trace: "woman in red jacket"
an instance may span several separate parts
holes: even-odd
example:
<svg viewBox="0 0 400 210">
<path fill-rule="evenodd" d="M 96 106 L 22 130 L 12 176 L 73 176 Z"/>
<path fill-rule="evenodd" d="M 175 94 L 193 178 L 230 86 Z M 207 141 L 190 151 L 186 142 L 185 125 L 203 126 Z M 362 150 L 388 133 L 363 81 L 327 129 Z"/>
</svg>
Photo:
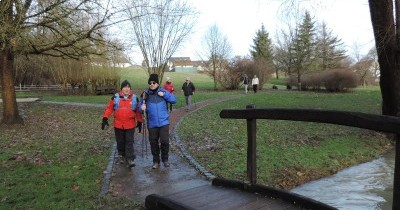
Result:
<svg viewBox="0 0 400 210">
<path fill-rule="evenodd" d="M 174 84 L 172 82 L 170 77 L 166 77 L 166 82 L 163 87 L 165 89 L 172 94 L 173 94 L 174 88 Z M 172 103 L 167 102 L 167 108 L 169 108 L 169 112 L 172 112 Z"/>
<path fill-rule="evenodd" d="M 102 129 L 104 130 L 105 126 L 108 125 L 108 119 L 113 112 L 114 116 L 114 120 L 113 121 L 118 153 L 119 158 L 128 162 L 129 167 L 134 167 L 135 165 L 134 140 L 134 133 L 136 126 L 136 121 L 142 122 L 143 120 L 139 111 L 138 104 L 138 99 L 136 95 L 132 93 L 130 83 L 126 80 L 121 83 L 121 91 L 117 93 L 112 97 L 104 111 L 103 116 Z"/>
</svg>

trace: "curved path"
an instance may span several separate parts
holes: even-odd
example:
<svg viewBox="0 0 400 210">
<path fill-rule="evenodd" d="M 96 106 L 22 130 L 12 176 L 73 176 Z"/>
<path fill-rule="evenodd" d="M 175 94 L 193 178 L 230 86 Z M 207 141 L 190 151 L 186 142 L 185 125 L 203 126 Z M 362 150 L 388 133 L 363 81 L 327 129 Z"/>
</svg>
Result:
<svg viewBox="0 0 400 210">
<path fill-rule="evenodd" d="M 143 144 L 143 135 L 136 133 L 135 138 L 136 168 L 129 168 L 124 164 L 116 163 L 115 158 L 116 154 L 115 145 L 110 156 L 106 174 L 103 181 L 103 185 L 101 195 L 110 194 L 117 196 L 124 196 L 144 204 L 146 196 L 155 193 L 159 195 L 165 195 L 207 184 L 212 184 L 208 181 L 213 178 L 212 174 L 208 172 L 189 155 L 184 148 L 183 143 L 176 134 L 176 129 L 181 119 L 189 113 L 207 105 L 221 102 L 227 100 L 240 97 L 245 95 L 240 94 L 236 95 L 232 95 L 200 102 L 196 104 L 190 112 L 186 112 L 184 107 L 172 111 L 170 117 L 170 136 L 171 134 L 169 161 L 171 165 L 169 168 L 164 168 L 161 163 L 160 169 L 151 169 L 152 163 L 152 158 L 149 144 L 146 139 L 147 147 Z"/>
</svg>

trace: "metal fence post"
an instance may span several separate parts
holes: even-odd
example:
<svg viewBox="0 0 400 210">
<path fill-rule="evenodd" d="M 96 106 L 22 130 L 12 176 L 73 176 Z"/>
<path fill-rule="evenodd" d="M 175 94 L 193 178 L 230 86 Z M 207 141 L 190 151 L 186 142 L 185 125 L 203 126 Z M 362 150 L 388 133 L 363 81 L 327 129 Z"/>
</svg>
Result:
<svg viewBox="0 0 400 210">
<path fill-rule="evenodd" d="M 256 119 L 247 119 L 247 134 L 248 138 L 247 159 L 247 172 L 248 180 L 249 180 L 251 184 L 256 184 L 257 173 L 256 156 Z M 255 104 L 251 104 L 246 106 L 246 109 L 254 109 L 256 108 Z"/>
</svg>

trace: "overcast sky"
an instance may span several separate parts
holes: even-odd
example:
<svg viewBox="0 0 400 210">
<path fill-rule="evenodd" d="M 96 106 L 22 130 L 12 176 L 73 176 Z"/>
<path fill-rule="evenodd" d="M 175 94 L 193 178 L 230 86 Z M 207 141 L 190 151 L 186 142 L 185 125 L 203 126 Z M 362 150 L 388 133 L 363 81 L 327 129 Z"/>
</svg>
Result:
<svg viewBox="0 0 400 210">
<path fill-rule="evenodd" d="M 253 39 L 257 31 L 263 23 L 273 42 L 275 41 L 276 31 L 284 27 L 282 17 L 288 14 L 281 11 L 286 9 L 282 4 L 283 0 L 187 0 L 191 5 L 200 12 L 199 18 L 190 41 L 185 43 L 173 57 L 189 57 L 193 60 L 199 59 L 197 55 L 202 52 L 201 42 L 207 30 L 211 25 L 216 24 L 222 33 L 227 36 L 233 47 L 233 56 L 239 55 L 242 56 L 248 55 L 250 47 L 253 43 Z M 326 21 L 328 28 L 332 29 L 333 34 L 338 36 L 344 43 L 347 47 L 348 53 L 350 55 L 355 42 L 361 47 L 362 53 L 366 53 L 374 44 L 373 33 L 370 18 L 368 0 L 302 0 L 304 7 L 309 8 L 310 13 L 315 17 L 314 19 L 319 22 Z M 293 0 L 298 2 L 301 0 Z"/>
</svg>

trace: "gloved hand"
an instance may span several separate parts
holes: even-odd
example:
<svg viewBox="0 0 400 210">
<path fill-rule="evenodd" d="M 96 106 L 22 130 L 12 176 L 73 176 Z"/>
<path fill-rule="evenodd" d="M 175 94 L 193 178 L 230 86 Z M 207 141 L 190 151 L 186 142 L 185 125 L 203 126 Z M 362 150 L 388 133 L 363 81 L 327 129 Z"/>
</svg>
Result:
<svg viewBox="0 0 400 210">
<path fill-rule="evenodd" d="M 138 128 L 138 132 L 141 133 L 142 129 L 142 124 L 144 123 L 140 122 L 137 122 L 137 126 L 136 127 Z"/>
<path fill-rule="evenodd" d="M 103 131 L 106 125 L 109 126 L 108 119 L 107 117 L 103 117 L 102 122 L 101 128 Z"/>
<path fill-rule="evenodd" d="M 158 94 L 161 98 L 162 97 L 164 96 L 164 92 L 160 91 L 159 90 Z"/>
</svg>

